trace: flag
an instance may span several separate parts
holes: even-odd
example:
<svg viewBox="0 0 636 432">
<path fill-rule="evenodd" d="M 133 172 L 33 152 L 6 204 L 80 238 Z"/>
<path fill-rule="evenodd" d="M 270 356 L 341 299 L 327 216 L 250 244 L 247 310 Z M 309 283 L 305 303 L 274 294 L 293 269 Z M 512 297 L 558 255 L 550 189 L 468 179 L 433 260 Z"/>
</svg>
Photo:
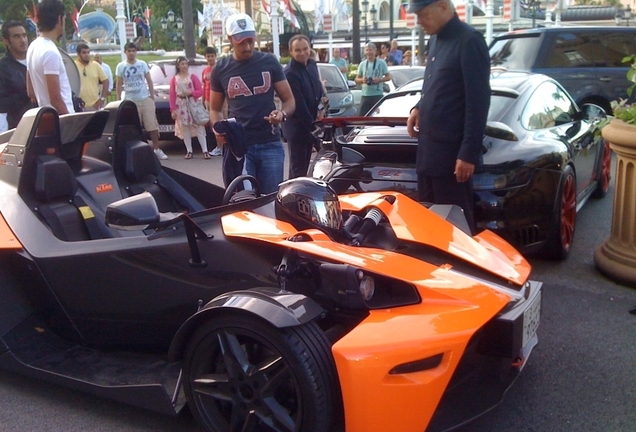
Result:
<svg viewBox="0 0 636 432">
<path fill-rule="evenodd" d="M 347 21 L 348 31 L 352 31 L 352 23 L 348 7 L 345 0 L 335 0 L 334 9 L 335 9 L 334 16 L 334 23 L 337 24 L 340 20 Z M 336 29 L 337 31 L 337 26 Z"/>
<path fill-rule="evenodd" d="M 75 32 L 75 34 L 79 35 L 79 27 L 78 20 L 79 12 L 76 6 L 74 9 L 72 13 L 71 14 L 71 19 Z"/>
<path fill-rule="evenodd" d="M 324 0 L 315 0 L 315 18 L 314 20 L 315 32 L 318 32 L 320 24 L 322 24 L 324 20 L 325 10 L 325 5 Z"/>
<path fill-rule="evenodd" d="M 261 4 L 263 9 L 269 17 L 271 14 L 271 5 L 265 0 L 261 0 Z"/>
<path fill-rule="evenodd" d="M 282 0 L 282 2 L 281 6 L 283 10 L 283 17 L 289 20 L 292 26 L 297 28 L 300 29 L 300 25 L 292 8 L 290 0 Z"/>
<path fill-rule="evenodd" d="M 204 14 L 197 10 L 198 20 L 199 34 L 199 38 L 201 38 L 203 34 L 203 32 L 207 26 Z"/>
</svg>

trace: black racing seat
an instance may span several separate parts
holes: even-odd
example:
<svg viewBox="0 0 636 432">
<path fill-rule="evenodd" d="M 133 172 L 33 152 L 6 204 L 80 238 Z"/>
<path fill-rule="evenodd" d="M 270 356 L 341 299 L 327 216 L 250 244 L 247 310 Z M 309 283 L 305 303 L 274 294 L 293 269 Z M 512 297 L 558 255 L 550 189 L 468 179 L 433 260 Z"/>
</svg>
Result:
<svg viewBox="0 0 636 432">
<path fill-rule="evenodd" d="M 162 167 L 151 146 L 147 143 L 143 141 L 126 141 L 124 145 L 123 165 L 125 177 L 124 188 L 129 195 L 137 195 L 145 191 L 149 192 L 155 199 L 160 212 L 182 212 L 187 210 L 187 207 L 179 204 L 175 199 L 159 182 Z"/>
<path fill-rule="evenodd" d="M 78 187 L 77 182 L 68 164 L 57 156 L 45 155 L 36 157 L 35 195 L 38 203 L 36 209 L 45 220 L 56 237 L 64 241 L 75 241 L 90 240 L 91 236 L 85 218 L 95 218 L 91 211 L 86 207 L 80 210 L 74 201 Z"/>
</svg>

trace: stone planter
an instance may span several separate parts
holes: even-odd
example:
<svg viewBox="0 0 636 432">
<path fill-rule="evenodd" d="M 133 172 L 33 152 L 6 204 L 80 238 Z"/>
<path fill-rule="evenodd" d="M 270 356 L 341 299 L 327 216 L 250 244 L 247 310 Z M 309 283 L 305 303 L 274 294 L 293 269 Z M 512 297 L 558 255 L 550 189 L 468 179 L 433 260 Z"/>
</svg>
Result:
<svg viewBox="0 0 636 432">
<path fill-rule="evenodd" d="M 636 287 L 636 126 L 626 123 L 621 120 L 616 119 L 602 129 L 602 137 L 609 142 L 611 148 L 617 155 L 613 212 L 610 237 L 595 251 L 594 258 L 597 267 L 611 279 Z"/>
</svg>

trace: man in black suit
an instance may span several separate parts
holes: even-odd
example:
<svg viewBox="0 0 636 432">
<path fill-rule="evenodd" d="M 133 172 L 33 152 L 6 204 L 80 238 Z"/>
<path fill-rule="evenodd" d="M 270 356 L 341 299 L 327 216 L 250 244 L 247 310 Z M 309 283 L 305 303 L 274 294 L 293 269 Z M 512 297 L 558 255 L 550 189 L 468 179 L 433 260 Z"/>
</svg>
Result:
<svg viewBox="0 0 636 432">
<path fill-rule="evenodd" d="M 411 0 L 409 12 L 417 14 L 418 23 L 430 37 L 428 59 L 420 101 L 412 110 L 407 123 L 408 132 L 411 137 L 418 137 L 418 145 L 416 165 L 418 177 L 418 200 L 440 204 L 455 204 L 461 206 L 471 229 L 475 234 L 473 210 L 474 204 L 471 176 L 481 160 L 483 135 L 485 130 L 490 100 L 490 64 L 488 50 L 482 35 L 472 27 L 460 21 L 454 10 L 452 0 Z"/>
</svg>

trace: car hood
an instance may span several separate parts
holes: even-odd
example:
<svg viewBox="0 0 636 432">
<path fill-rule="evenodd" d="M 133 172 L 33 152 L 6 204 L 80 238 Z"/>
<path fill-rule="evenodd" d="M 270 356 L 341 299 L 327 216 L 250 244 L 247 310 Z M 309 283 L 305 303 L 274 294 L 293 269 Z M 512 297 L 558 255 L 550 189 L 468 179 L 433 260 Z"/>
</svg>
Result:
<svg viewBox="0 0 636 432">
<path fill-rule="evenodd" d="M 448 254 L 456 258 L 474 265 L 489 273 L 518 286 L 522 285 L 527 281 L 530 271 L 530 266 L 523 256 L 505 241 L 489 231 L 485 231 L 475 236 L 471 237 L 437 214 L 399 192 L 378 192 L 372 193 L 341 195 L 340 200 L 343 211 L 362 211 L 368 208 L 376 208 L 381 211 L 400 240 L 417 243 L 438 250 L 441 256 Z M 405 265 L 414 266 L 423 265 L 429 268 L 431 278 L 440 272 L 452 271 L 452 265 L 448 264 L 426 266 L 424 260 L 401 254 L 397 251 L 390 251 L 364 247 L 357 247 L 332 241 L 327 235 L 317 230 L 308 230 L 304 231 L 312 241 L 295 242 L 288 239 L 299 232 L 291 224 L 249 212 L 239 212 L 222 217 L 223 230 L 226 236 L 252 239 L 281 245 L 310 254 L 368 269 L 387 276 L 401 278 L 401 270 Z M 385 197 L 393 197 L 389 201 Z"/>
</svg>

